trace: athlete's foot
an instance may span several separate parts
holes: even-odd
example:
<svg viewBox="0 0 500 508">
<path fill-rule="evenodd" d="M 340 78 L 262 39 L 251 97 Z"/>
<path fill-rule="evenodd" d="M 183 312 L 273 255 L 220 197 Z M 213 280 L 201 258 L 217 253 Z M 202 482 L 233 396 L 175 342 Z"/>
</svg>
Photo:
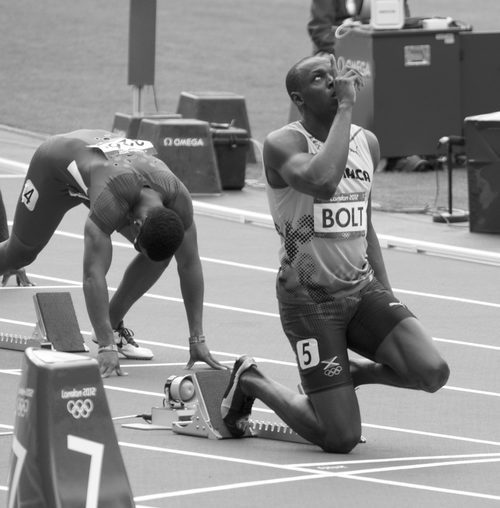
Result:
<svg viewBox="0 0 500 508">
<path fill-rule="evenodd" d="M 123 321 L 121 321 L 113 331 L 115 343 L 118 347 L 118 353 L 120 357 L 128 359 L 141 360 L 149 360 L 153 359 L 153 352 L 149 349 L 138 345 L 133 338 L 135 332 L 123 326 Z M 98 341 L 94 331 L 92 330 L 91 340 L 97 345 Z"/>
<path fill-rule="evenodd" d="M 228 386 L 224 394 L 221 405 L 221 415 L 226 426 L 234 437 L 243 437 L 247 431 L 254 398 L 245 394 L 241 388 L 240 383 L 240 379 L 242 374 L 249 369 L 256 366 L 254 359 L 247 356 L 242 356 L 235 362 Z"/>
</svg>

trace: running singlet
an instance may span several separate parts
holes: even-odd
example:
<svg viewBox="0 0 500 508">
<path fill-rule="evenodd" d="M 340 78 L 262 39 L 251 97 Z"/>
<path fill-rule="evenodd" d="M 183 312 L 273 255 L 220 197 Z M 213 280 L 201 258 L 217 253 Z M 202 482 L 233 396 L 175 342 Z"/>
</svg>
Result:
<svg viewBox="0 0 500 508">
<path fill-rule="evenodd" d="M 180 191 L 179 181 L 160 159 L 151 156 L 157 152 L 151 142 L 140 140 L 131 140 L 123 138 L 107 138 L 86 147 L 97 149 L 116 167 L 116 172 L 110 176 L 105 187 L 90 208 L 90 217 L 104 233 L 111 234 L 114 230 L 119 230 L 128 223 L 128 214 L 135 204 L 143 187 L 149 187 L 158 192 L 162 199 L 163 204 L 167 206 L 175 199 Z M 88 191 L 81 178 L 74 160 L 67 168 L 79 184 L 84 196 L 86 196 Z"/>
<path fill-rule="evenodd" d="M 140 192 L 143 187 L 149 187 L 159 193 L 164 206 L 169 207 L 180 191 L 179 181 L 169 169 L 158 159 L 141 154 L 136 154 L 132 159 L 126 155 L 127 161 L 132 166 L 127 172 L 122 171 L 111 177 L 106 185 L 91 207 L 90 217 L 104 233 L 111 234 L 114 230 L 118 231 L 129 223 L 129 212 L 135 205 L 139 198 Z M 118 162 L 121 156 L 117 156 L 114 160 Z"/>
<path fill-rule="evenodd" d="M 282 302 L 297 303 L 321 303 L 335 296 L 345 295 L 360 289 L 373 278 L 373 271 L 368 262 L 366 253 L 367 213 L 368 202 L 373 176 L 373 163 L 366 136 L 360 127 L 351 125 L 349 155 L 343 176 L 333 197 L 329 200 L 321 200 L 300 192 L 289 186 L 282 188 L 271 188 L 268 183 L 266 187 L 271 214 L 281 239 L 280 264 L 277 280 L 277 296 Z M 307 140 L 309 153 L 316 154 L 322 149 L 323 143 L 310 135 L 298 120 L 282 128 L 300 131 Z"/>
</svg>

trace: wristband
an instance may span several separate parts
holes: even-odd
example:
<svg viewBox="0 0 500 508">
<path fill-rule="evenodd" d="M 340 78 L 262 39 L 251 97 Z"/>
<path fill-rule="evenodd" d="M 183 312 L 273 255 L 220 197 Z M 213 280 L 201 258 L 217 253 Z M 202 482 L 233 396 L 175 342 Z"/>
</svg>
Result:
<svg viewBox="0 0 500 508">
<path fill-rule="evenodd" d="M 112 351 L 117 352 L 118 352 L 118 346 L 115 344 L 109 344 L 111 345 L 101 346 L 98 349 L 98 354 L 104 352 Z"/>
<path fill-rule="evenodd" d="M 190 345 L 194 344 L 203 343 L 205 342 L 205 335 L 194 335 L 189 337 L 189 343 Z"/>
</svg>

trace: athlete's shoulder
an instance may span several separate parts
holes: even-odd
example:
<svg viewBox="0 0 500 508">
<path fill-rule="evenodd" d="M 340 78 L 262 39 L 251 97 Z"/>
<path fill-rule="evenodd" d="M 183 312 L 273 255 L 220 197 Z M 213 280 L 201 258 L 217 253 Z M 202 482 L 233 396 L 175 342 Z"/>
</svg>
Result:
<svg viewBox="0 0 500 508">
<path fill-rule="evenodd" d="M 292 147 L 301 151 L 307 149 L 307 140 L 303 131 L 300 126 L 299 122 L 292 122 L 281 127 L 269 133 L 264 142 L 264 148 L 268 150 L 284 150 L 288 151 Z"/>
<path fill-rule="evenodd" d="M 270 132 L 266 137 L 272 139 L 278 137 L 278 138 L 284 136 L 295 135 L 295 133 L 303 131 L 302 125 L 297 121 L 295 121 L 284 125 Z"/>
<path fill-rule="evenodd" d="M 359 127 L 365 136 L 368 143 L 368 144 L 372 144 L 374 143 L 378 144 L 378 139 L 375 134 L 371 131 L 367 129 L 360 127 Z"/>
</svg>

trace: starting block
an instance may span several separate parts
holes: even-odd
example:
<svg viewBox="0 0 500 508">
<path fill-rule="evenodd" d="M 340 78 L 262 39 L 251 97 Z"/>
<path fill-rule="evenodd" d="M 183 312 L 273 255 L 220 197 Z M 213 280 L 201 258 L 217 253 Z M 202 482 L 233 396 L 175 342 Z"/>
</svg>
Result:
<svg viewBox="0 0 500 508">
<path fill-rule="evenodd" d="M 172 429 L 175 433 L 202 437 L 206 437 L 210 439 L 224 439 L 233 437 L 223 422 L 220 409 L 224 392 L 229 382 L 230 376 L 230 371 L 226 370 L 208 370 L 193 373 L 192 380 L 194 387 L 196 401 L 194 405 L 194 411 L 192 417 L 187 421 L 178 421 L 172 423 Z"/>
<path fill-rule="evenodd" d="M 18 334 L 6 333 L 0 332 L 0 348 L 7 349 L 23 351 L 27 348 L 32 347 L 36 348 L 41 346 L 41 342 L 34 338 Z"/>
<path fill-rule="evenodd" d="M 54 350 L 65 352 L 84 352 L 88 351 L 84 343 L 79 327 L 70 292 L 45 292 L 43 293 L 35 293 L 34 298 L 35 309 L 37 316 L 37 324 L 33 336 L 39 336 L 43 343 L 49 343 Z"/>
<path fill-rule="evenodd" d="M 192 376 L 196 401 L 194 405 L 194 410 L 190 419 L 182 421 L 173 421 L 171 425 L 174 432 L 180 434 L 203 437 L 211 439 L 227 439 L 233 437 L 223 422 L 220 409 L 224 392 L 229 382 L 231 373 L 227 370 L 196 371 Z M 259 437 L 308 444 L 312 444 L 300 436 L 284 423 L 263 422 L 250 420 L 248 429 L 244 437 Z"/>
<path fill-rule="evenodd" d="M 31 337 L 16 334 L 0 333 L 0 348 L 19 350 L 23 351 L 29 347 L 37 348 L 38 347 L 51 349 L 64 352 L 75 352 L 79 353 L 88 351 L 81 334 L 71 297 L 70 292 L 44 292 L 33 295 L 37 323 Z"/>
<path fill-rule="evenodd" d="M 291 429 L 288 425 L 281 423 L 262 421 L 250 420 L 249 425 L 252 433 L 257 437 L 305 444 L 311 444 L 311 443 Z"/>
<path fill-rule="evenodd" d="M 76 506 L 118 508 L 131 508 L 135 506 L 130 485 L 121 454 L 97 362 L 90 357 L 43 349 L 28 348 L 25 352 L 21 379 L 18 387 L 15 408 L 15 420 L 8 485 L 7 508 L 20 508 L 28 505 L 43 508 Z"/>
<path fill-rule="evenodd" d="M 171 376 L 165 385 L 166 403 L 163 408 L 153 408 L 152 415 L 152 422 L 153 426 L 163 425 L 177 434 L 204 437 L 211 439 L 228 439 L 233 437 L 223 422 L 220 409 L 223 396 L 230 379 L 231 371 L 223 370 L 206 370 L 196 372 L 187 376 Z M 250 419 L 248 429 L 243 437 L 257 437 L 303 444 L 312 444 L 275 416 L 279 421 L 263 421 Z M 183 382 L 192 381 L 194 395 L 188 389 L 182 390 Z M 181 402 L 182 393 L 187 394 L 188 398 Z M 359 443 L 365 443 L 366 439 L 362 436 Z"/>
</svg>

